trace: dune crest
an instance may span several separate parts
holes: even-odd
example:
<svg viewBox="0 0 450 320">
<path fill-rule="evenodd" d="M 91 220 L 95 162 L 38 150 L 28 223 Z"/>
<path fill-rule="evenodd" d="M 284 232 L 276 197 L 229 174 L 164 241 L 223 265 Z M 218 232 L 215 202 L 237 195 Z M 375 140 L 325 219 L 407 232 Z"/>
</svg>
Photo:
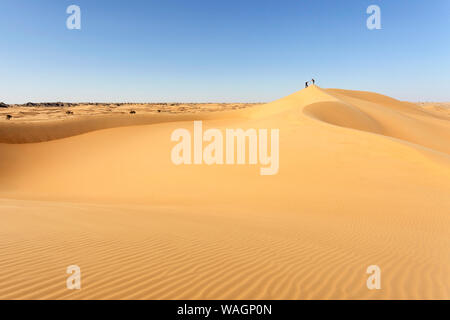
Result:
<svg viewBox="0 0 450 320">
<path fill-rule="evenodd" d="M 3 126 L 0 147 L 0 240 L 0 298 L 113 299 L 353 299 L 450 299 L 450 293 L 450 214 L 450 120 L 447 114 L 423 110 L 417 106 L 374 93 L 322 88 L 312 86 L 274 102 L 234 111 L 171 117 L 148 116 L 145 120 L 123 120 L 119 117 L 106 127 L 99 119 L 76 119 L 68 125 L 58 124 L 57 134 L 45 126 L 23 131 L 20 138 Z M 171 162 L 171 133 L 178 128 L 192 128 L 193 120 L 202 120 L 204 128 L 280 129 L 279 172 L 272 176 L 260 176 L 258 167 L 246 165 L 226 166 L 215 165 L 177 166 Z M 64 289 L 66 266 L 78 264 L 82 271 L 82 290 L 75 292 Z M 380 267 L 382 274 L 382 290 L 368 290 L 366 268 L 374 264 Z"/>
</svg>

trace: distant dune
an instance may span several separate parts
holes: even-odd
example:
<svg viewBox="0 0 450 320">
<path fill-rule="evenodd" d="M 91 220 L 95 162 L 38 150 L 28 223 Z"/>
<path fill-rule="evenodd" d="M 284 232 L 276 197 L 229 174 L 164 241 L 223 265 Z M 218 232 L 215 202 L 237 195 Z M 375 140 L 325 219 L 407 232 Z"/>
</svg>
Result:
<svg viewBox="0 0 450 320">
<path fill-rule="evenodd" d="M 450 116 L 445 108 L 429 108 L 368 92 L 321 88 L 312 86 L 274 102 L 222 111 L 169 112 L 129 113 L 128 109 L 117 115 L 79 116 L 31 121 L 0 120 L 0 299 L 282 299 L 450 299 Z M 193 120 L 202 120 L 205 128 L 280 129 L 280 166 L 278 175 L 260 176 L 258 167 L 250 165 L 209 165 L 175 166 L 171 161 L 171 133 L 178 128 L 192 129 Z M 80 265 L 82 273 L 82 290 L 72 291 L 65 289 L 66 267 L 73 264 Z M 381 290 L 367 290 L 366 267 L 377 264 L 382 271 Z"/>
<path fill-rule="evenodd" d="M 247 103 L 181 103 L 139 104 L 127 103 L 123 104 L 115 103 L 106 104 L 98 103 L 81 104 L 69 103 L 28 103 L 24 105 L 12 105 L 4 109 L 0 109 L 0 143 L 28 143 L 48 141 L 68 137 L 102 129 L 134 125 L 140 125 L 191 119 L 207 119 L 212 117 L 209 113 L 217 111 L 231 111 L 255 105 Z M 7 115 L 12 117 L 6 122 Z"/>
</svg>

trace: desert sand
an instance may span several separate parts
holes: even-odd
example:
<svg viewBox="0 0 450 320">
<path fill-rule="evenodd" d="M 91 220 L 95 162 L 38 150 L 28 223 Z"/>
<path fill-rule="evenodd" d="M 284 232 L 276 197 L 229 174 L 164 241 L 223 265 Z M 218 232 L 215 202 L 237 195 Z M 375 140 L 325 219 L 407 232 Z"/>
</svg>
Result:
<svg viewBox="0 0 450 320">
<path fill-rule="evenodd" d="M 30 103 L 32 106 L 22 105 L 11 105 L 6 108 L 0 108 L 0 139 L 0 143 L 25 143 L 49 141 L 68 137 L 96 130 L 124 126 L 150 124 L 164 122 L 177 121 L 179 114 L 183 115 L 182 119 L 186 120 L 191 119 L 196 120 L 199 113 L 205 118 L 209 117 L 208 113 L 218 111 L 230 111 L 248 107 L 256 104 L 242 103 L 204 103 L 200 104 L 190 103 L 139 104 L 127 103 L 122 104 L 110 103 L 52 103 L 42 104 Z M 48 106 L 48 104 L 55 105 L 59 104 L 64 106 Z M 5 119 L 10 115 L 9 121 L 1 121 Z"/>
<path fill-rule="evenodd" d="M 190 112 L 147 112 L 90 115 L 86 112 L 72 117 L 23 119 L 0 120 L 0 299 L 450 299 L 450 116 L 446 108 L 428 108 L 374 93 L 312 86 L 274 102 L 226 111 L 194 110 Z M 171 132 L 178 128 L 192 128 L 193 120 L 202 120 L 204 128 L 263 128 L 280 130 L 280 166 L 278 175 L 260 176 L 258 167 L 248 165 L 174 166 L 169 155 L 174 144 L 170 139 Z M 66 267 L 74 264 L 81 267 L 82 290 L 66 290 Z M 366 267 L 377 264 L 381 270 L 381 290 L 368 290 Z"/>
</svg>

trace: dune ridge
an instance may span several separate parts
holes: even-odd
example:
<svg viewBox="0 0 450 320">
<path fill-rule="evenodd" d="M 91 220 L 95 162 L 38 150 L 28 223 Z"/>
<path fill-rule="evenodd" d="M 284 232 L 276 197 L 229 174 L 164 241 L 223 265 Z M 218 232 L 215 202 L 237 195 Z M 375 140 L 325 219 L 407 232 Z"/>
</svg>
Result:
<svg viewBox="0 0 450 320">
<path fill-rule="evenodd" d="M 38 125 L 15 140 L 15 133 L 9 132 L 8 143 L 0 143 L 0 259 L 0 299 L 11 299 L 366 299 L 450 299 L 450 293 L 450 195 L 450 118 L 446 113 L 430 112 L 415 105 L 374 93 L 322 88 L 312 86 L 274 102 L 233 111 L 170 117 L 128 121 L 118 118 L 105 127 L 95 119 L 83 128 L 84 119 L 78 119 L 69 126 L 61 126 L 57 135 L 43 134 Z M 170 133 L 178 127 L 192 129 L 193 119 L 203 121 L 204 128 L 280 128 L 280 172 L 273 176 L 260 176 L 256 166 L 175 166 L 170 160 Z M 78 264 L 82 271 L 82 290 L 76 291 L 65 290 L 66 266 Z M 379 265 L 382 272 L 382 290 L 368 290 L 366 268 L 373 264 Z M 45 135 L 47 142 L 17 144 L 13 141 L 41 141 Z"/>
<path fill-rule="evenodd" d="M 97 105 L 89 108 L 70 108 L 66 110 L 73 113 L 75 109 L 78 114 L 63 117 L 59 114 L 64 114 L 62 110 L 47 110 L 52 108 L 48 108 L 44 111 L 39 111 L 39 108 L 35 108 L 32 112 L 26 112 L 34 116 L 40 112 L 46 112 L 45 116 L 40 119 L 36 120 L 32 118 L 18 121 L 13 117 L 15 121 L 3 121 L 0 125 L 0 143 L 16 144 L 23 143 L 31 143 L 42 142 L 65 138 L 98 130 L 135 125 L 145 125 L 168 122 L 195 120 L 206 120 L 216 117 L 210 114 L 216 110 L 206 110 L 201 108 L 192 110 L 185 112 L 177 110 L 178 106 L 168 111 L 159 109 L 159 111 L 145 108 L 141 106 L 136 108 L 127 107 L 127 112 L 121 111 L 112 112 L 108 107 L 106 111 L 98 110 Z M 222 116 L 232 118 L 240 115 L 232 109 L 236 107 L 231 107 L 230 111 L 225 108 L 222 112 Z M 137 114 L 130 114 L 130 112 L 136 112 L 138 109 Z M 5 113 L 12 113 L 9 109 Z M 25 114 L 22 110 L 18 114 Z M 57 116 L 52 115 L 56 112 Z"/>
</svg>

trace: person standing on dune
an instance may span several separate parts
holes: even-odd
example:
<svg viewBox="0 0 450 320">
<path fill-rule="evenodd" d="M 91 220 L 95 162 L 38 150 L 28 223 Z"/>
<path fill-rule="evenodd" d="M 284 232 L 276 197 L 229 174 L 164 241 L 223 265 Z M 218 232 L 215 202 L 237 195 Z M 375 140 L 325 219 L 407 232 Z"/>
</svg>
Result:
<svg viewBox="0 0 450 320">
<path fill-rule="evenodd" d="M 313 86 L 315 84 L 315 80 L 313 78 L 312 80 Z"/>
<path fill-rule="evenodd" d="M 309 87 L 308 86 L 308 81 L 306 81 L 305 84 L 305 88 Z"/>
</svg>

